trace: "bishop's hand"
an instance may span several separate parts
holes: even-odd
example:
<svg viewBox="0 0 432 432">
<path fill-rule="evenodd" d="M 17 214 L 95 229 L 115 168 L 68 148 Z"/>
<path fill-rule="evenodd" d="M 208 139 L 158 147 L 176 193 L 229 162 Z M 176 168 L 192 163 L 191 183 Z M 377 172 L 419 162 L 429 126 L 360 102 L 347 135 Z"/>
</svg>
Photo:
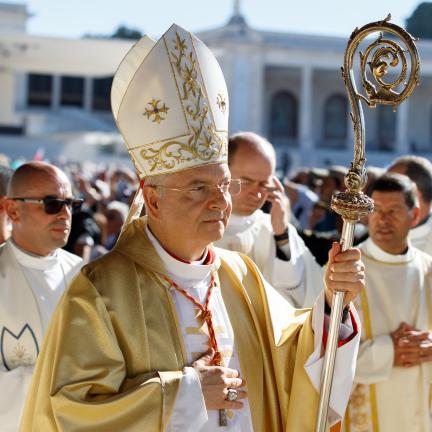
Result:
<svg viewBox="0 0 432 432">
<path fill-rule="evenodd" d="M 359 249 L 355 248 L 351 248 L 341 253 L 341 244 L 334 242 L 329 252 L 329 259 L 325 275 L 325 288 L 326 301 L 330 307 L 332 304 L 333 291 L 345 291 L 344 306 L 345 306 L 355 299 L 360 292 L 364 287 L 364 265 L 361 259 L 361 253 Z"/>
<path fill-rule="evenodd" d="M 215 352 L 211 350 L 201 358 L 194 362 L 192 366 L 198 374 L 207 410 L 234 409 L 239 409 L 243 407 L 243 403 L 239 400 L 247 398 L 247 394 L 245 390 L 239 390 L 245 385 L 245 381 L 239 377 L 239 373 L 237 370 L 218 366 L 212 366 L 211 363 Z M 237 390 L 237 400 L 231 401 L 227 400 L 228 389 L 233 389 Z"/>
</svg>

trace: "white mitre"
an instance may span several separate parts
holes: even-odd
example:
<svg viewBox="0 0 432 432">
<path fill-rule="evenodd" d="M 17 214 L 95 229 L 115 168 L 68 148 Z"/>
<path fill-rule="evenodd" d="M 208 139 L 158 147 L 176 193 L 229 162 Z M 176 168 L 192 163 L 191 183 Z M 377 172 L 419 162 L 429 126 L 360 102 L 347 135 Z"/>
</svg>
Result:
<svg viewBox="0 0 432 432">
<path fill-rule="evenodd" d="M 156 43 L 146 36 L 139 40 L 126 55 L 114 76 L 111 94 L 112 111 L 118 127 L 124 139 L 140 179 L 150 176 L 170 173 L 209 164 L 227 162 L 228 116 L 228 92 L 222 71 L 212 52 L 195 36 L 174 24 Z"/>
</svg>

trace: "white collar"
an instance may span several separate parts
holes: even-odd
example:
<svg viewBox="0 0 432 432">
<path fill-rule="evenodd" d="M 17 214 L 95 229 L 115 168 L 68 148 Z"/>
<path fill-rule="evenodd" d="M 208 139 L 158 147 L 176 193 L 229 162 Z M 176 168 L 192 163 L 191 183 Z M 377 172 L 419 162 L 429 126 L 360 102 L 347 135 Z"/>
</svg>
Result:
<svg viewBox="0 0 432 432">
<path fill-rule="evenodd" d="M 404 263 L 408 262 L 412 260 L 414 256 L 414 250 L 412 246 L 408 243 L 408 251 L 404 254 L 391 254 L 383 250 L 377 245 L 373 241 L 370 237 L 363 243 L 363 245 L 366 254 L 378 261 L 389 263 Z"/>
<path fill-rule="evenodd" d="M 213 270 L 217 270 L 220 265 L 220 260 L 216 254 L 215 261 L 211 264 L 202 264 L 207 254 L 205 254 L 202 260 L 189 263 L 183 262 L 175 258 L 166 251 L 150 230 L 146 224 L 145 229 L 146 233 L 150 241 L 155 248 L 158 255 L 161 259 L 168 273 L 175 279 L 187 280 L 191 282 L 192 284 L 207 279 Z"/>
<path fill-rule="evenodd" d="M 33 255 L 25 251 L 14 243 L 13 239 L 9 239 L 6 243 L 21 266 L 43 271 L 52 269 L 59 263 L 58 256 L 58 249 L 52 255 L 46 256 L 39 256 Z"/>
</svg>

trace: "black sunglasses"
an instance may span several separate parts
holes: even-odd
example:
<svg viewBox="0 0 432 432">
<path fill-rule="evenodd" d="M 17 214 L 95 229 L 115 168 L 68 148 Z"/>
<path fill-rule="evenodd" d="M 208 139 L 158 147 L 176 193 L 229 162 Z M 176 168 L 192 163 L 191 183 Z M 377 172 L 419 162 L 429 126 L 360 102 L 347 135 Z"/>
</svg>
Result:
<svg viewBox="0 0 432 432">
<path fill-rule="evenodd" d="M 65 205 L 72 209 L 72 211 L 78 211 L 81 207 L 84 199 L 77 199 L 71 198 L 61 199 L 53 197 L 45 197 L 40 199 L 34 198 L 24 198 L 18 197 L 16 198 L 10 198 L 12 200 L 44 205 L 44 211 L 48 214 L 56 214 L 60 212 Z"/>
</svg>

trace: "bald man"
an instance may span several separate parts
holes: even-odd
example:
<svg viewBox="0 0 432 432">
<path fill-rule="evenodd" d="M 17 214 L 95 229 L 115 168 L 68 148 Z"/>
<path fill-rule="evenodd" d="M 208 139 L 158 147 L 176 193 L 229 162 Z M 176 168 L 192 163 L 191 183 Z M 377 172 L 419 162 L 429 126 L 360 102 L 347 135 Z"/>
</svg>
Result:
<svg viewBox="0 0 432 432">
<path fill-rule="evenodd" d="M 72 199 L 70 182 L 64 173 L 56 167 L 42 162 L 32 162 L 23 165 L 17 169 L 10 180 L 4 207 L 12 225 L 11 237 L 0 248 L 0 389 L 0 431 L 5 432 L 17 432 L 22 409 L 35 362 L 51 315 L 65 287 L 81 266 L 81 258 L 60 249 L 67 241 L 70 230 L 72 209 L 80 206 L 81 200 Z"/>
<path fill-rule="evenodd" d="M 241 192 L 232 197 L 232 214 L 222 239 L 216 242 L 216 246 L 246 254 L 254 261 L 268 282 L 293 305 L 299 308 L 312 306 L 318 295 L 324 273 L 298 234 L 293 225 L 289 224 L 289 203 L 282 185 L 275 176 L 276 160 L 275 150 L 269 141 L 253 132 L 241 132 L 230 137 L 228 147 L 228 164 L 232 177 L 241 179 Z M 267 200 L 272 204 L 270 214 L 264 213 L 261 208 Z"/>
</svg>

